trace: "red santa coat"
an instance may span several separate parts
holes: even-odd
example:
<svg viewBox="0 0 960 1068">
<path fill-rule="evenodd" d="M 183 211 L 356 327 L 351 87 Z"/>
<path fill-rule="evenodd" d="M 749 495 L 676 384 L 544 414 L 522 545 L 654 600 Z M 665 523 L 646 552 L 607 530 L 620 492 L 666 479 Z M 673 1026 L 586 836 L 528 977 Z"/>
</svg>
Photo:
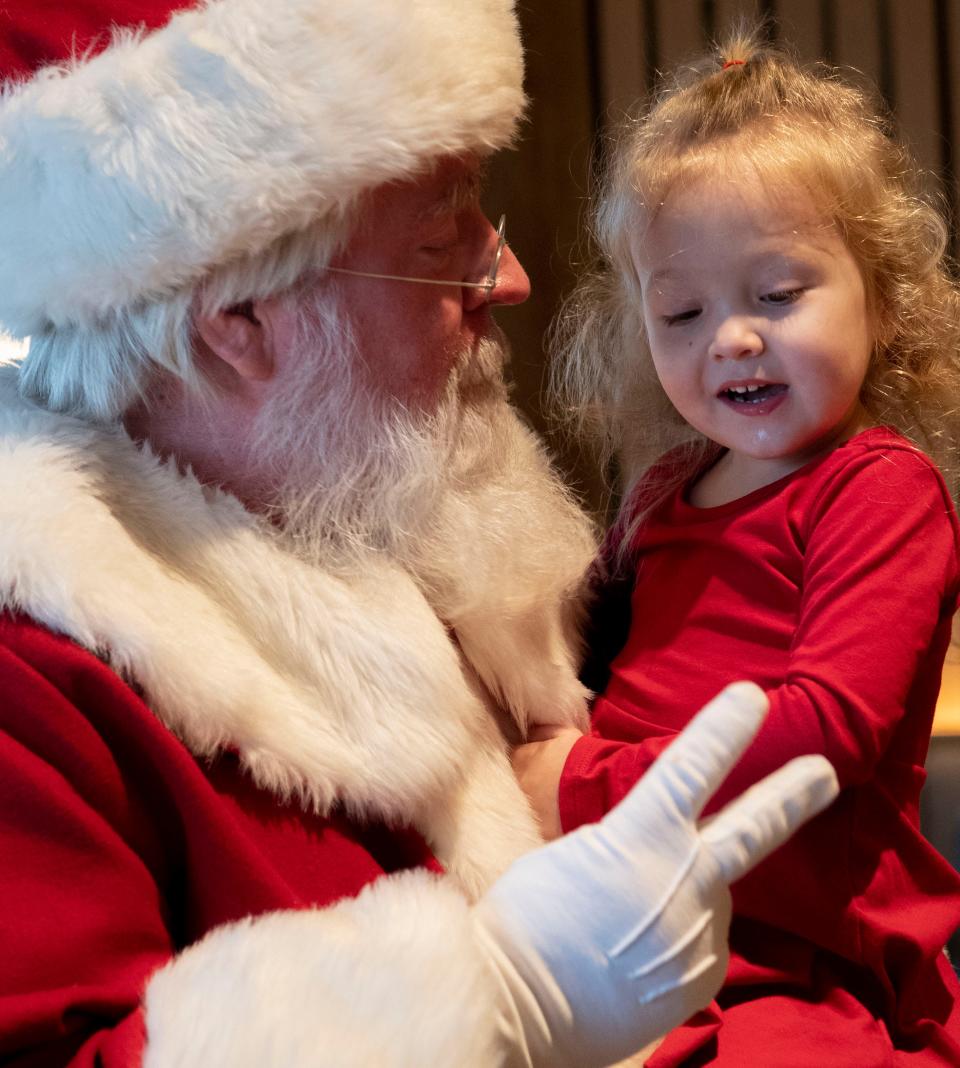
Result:
<svg viewBox="0 0 960 1068">
<path fill-rule="evenodd" d="M 325 574 L 288 556 L 238 503 L 165 466 L 121 435 L 35 409 L 16 398 L 13 371 L 0 371 L 0 1050 L 3 1063 L 184 1066 L 497 1064 L 499 993 L 476 942 L 469 902 L 538 838 L 495 729 L 443 626 L 408 577 L 380 559 L 348 578 Z"/>
<path fill-rule="evenodd" d="M 7 616 L 0 620 L 0 797 L 0 942 L 4 950 L 0 981 L 0 1059 L 29 1054 L 31 1064 L 107 1065 L 138 1063 L 145 1035 L 141 997 L 151 975 L 182 950 L 221 925 L 276 910 L 328 905 L 359 891 L 384 873 L 415 866 L 438 867 L 420 835 L 353 823 L 340 811 L 321 817 L 292 805 L 280 806 L 242 774 L 235 755 L 223 754 L 207 767 L 198 762 L 115 673 L 85 650 L 26 619 Z"/>
</svg>

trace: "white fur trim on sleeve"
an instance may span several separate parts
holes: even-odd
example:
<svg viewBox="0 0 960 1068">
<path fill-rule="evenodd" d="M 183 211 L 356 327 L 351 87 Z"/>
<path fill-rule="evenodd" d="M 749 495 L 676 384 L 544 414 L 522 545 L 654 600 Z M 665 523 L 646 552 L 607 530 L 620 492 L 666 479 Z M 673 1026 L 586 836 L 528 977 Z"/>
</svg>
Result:
<svg viewBox="0 0 960 1068">
<path fill-rule="evenodd" d="M 503 1062 L 496 1035 L 497 988 L 476 938 L 468 904 L 443 878 L 421 871 L 381 879 L 354 898 L 323 910 L 278 912 L 218 928 L 153 976 L 145 993 L 147 1040 L 144 1068 L 243 1068 L 329 1066 L 340 1068 L 428 1068 L 435 1066 L 490 1068 Z"/>
<path fill-rule="evenodd" d="M 48 69 L 23 85 L 7 85 L 0 102 L 0 322 L 17 337 L 68 324 L 87 325 L 123 307 L 170 294 L 222 263 L 263 250 L 282 235 L 340 216 L 364 189 L 415 174 L 439 156 L 500 147 L 510 141 L 525 101 L 522 86 L 522 53 L 511 0 L 257 0 L 208 0 L 152 34 L 122 34 L 106 52 L 64 70 Z"/>
<path fill-rule="evenodd" d="M 28 350 L 29 346 L 28 339 L 19 340 L 12 338 L 0 331 L 0 365 L 14 362 L 23 358 Z"/>
</svg>

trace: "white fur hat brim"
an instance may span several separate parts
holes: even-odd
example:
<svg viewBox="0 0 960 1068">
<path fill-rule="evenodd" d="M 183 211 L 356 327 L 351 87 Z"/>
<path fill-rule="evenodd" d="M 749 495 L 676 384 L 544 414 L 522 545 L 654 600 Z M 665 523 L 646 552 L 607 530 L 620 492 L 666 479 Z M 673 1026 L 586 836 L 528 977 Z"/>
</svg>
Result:
<svg viewBox="0 0 960 1068">
<path fill-rule="evenodd" d="M 210 0 L 204 6 L 177 14 L 164 29 L 145 34 L 122 34 L 104 54 L 5 88 L 0 108 L 0 325 L 18 337 L 69 324 L 91 325 L 119 309 L 171 294 L 231 260 L 260 251 L 287 233 L 342 216 L 361 192 L 384 182 L 414 175 L 439 156 L 499 148 L 511 140 L 524 106 L 521 48 L 512 0 L 272 0 Z"/>
</svg>

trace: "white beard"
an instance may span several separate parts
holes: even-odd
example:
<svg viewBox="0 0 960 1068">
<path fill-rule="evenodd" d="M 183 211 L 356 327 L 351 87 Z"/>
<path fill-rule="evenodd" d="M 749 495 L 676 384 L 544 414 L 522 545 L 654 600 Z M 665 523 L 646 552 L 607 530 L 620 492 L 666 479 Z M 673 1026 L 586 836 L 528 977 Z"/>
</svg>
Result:
<svg viewBox="0 0 960 1068">
<path fill-rule="evenodd" d="M 596 548 L 591 526 L 550 465 L 543 448 L 510 404 L 503 378 L 505 348 L 499 336 L 483 340 L 457 363 L 434 413 L 412 413 L 357 382 L 350 369 L 357 365 L 348 325 L 327 296 L 305 315 L 294 363 L 303 370 L 263 412 L 254 431 L 250 461 L 279 488 L 271 504 L 284 541 L 299 557 L 345 574 L 360 567 L 371 552 L 386 555 L 412 575 L 438 616 L 454 631 L 462 650 L 488 689 L 508 708 L 522 731 L 528 723 L 585 723 L 585 690 L 576 682 L 583 576 Z"/>
</svg>

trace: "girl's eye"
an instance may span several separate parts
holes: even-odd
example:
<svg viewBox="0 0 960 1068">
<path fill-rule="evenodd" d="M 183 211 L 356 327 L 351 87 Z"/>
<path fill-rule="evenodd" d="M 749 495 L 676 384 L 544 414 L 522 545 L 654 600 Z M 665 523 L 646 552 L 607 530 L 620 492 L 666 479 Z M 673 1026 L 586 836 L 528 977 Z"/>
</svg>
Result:
<svg viewBox="0 0 960 1068">
<path fill-rule="evenodd" d="M 671 326 L 691 321 L 697 317 L 700 313 L 700 308 L 692 308 L 679 313 L 671 315 L 666 315 L 662 318 L 666 325 Z"/>
<path fill-rule="evenodd" d="M 802 287 L 777 290 L 764 294 L 761 299 L 770 304 L 777 306 L 788 305 L 796 302 L 804 291 Z"/>
</svg>

